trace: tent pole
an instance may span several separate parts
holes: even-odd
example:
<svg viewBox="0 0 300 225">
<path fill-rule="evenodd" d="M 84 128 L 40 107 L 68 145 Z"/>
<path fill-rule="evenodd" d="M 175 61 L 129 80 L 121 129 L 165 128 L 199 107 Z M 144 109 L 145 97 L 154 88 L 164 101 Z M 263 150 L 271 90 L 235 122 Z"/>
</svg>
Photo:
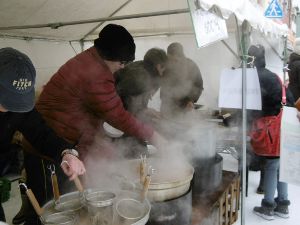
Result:
<svg viewBox="0 0 300 225">
<path fill-rule="evenodd" d="M 107 17 L 95 19 L 85 20 L 75 21 L 65 22 L 61 22 L 45 24 L 40 24 L 30 25 L 18 26 L 0 27 L 0 30 L 11 30 L 22 29 L 43 28 L 48 27 L 54 29 L 56 29 L 63 26 L 67 26 L 74 25 L 92 23 L 103 22 L 121 20 L 132 19 L 139 18 L 152 17 L 156 16 L 169 15 L 187 13 L 189 12 L 189 9 L 178 9 L 176 10 L 171 10 L 155 12 L 147 13 L 136 14 L 119 16 L 111 17 Z"/>
<path fill-rule="evenodd" d="M 122 9 L 129 3 L 133 0 L 128 0 L 119 7 L 108 16 L 111 17 L 121 10 Z M 104 22 L 105 21 L 101 22 L 96 26 L 84 35 L 81 39 L 82 40 L 84 40 L 87 36 L 91 34 L 104 23 Z"/>
<path fill-rule="evenodd" d="M 232 48 L 223 40 L 221 40 L 221 41 L 230 52 L 239 60 L 241 58 L 237 55 L 239 54 L 236 54 Z"/>
<path fill-rule="evenodd" d="M 79 42 L 81 48 L 81 52 L 85 51 L 84 50 L 84 42 L 85 41 L 81 40 Z"/>
<path fill-rule="evenodd" d="M 241 212 L 241 225 L 245 225 L 245 207 L 246 187 L 247 183 L 246 182 L 246 174 L 247 170 L 246 165 L 246 152 L 247 132 L 247 110 L 246 106 L 247 104 L 246 100 L 247 90 L 247 79 L 246 81 L 247 72 L 246 67 L 247 69 L 247 53 L 249 36 L 248 31 L 248 23 L 243 21 L 242 26 L 241 46 L 242 58 L 242 188 L 241 205 L 242 203 Z"/>
<path fill-rule="evenodd" d="M 284 43 L 283 56 L 283 82 L 285 83 L 287 79 L 286 80 L 287 65 L 288 58 L 287 57 L 287 36 L 284 36 L 283 39 Z"/>
</svg>

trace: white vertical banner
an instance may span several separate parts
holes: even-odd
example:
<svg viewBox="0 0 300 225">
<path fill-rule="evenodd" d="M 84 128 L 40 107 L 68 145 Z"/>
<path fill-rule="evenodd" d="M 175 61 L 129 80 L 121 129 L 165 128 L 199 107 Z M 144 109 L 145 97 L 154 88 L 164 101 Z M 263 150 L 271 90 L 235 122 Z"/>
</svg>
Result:
<svg viewBox="0 0 300 225">
<path fill-rule="evenodd" d="M 219 102 L 218 104 L 220 108 L 231 108 L 242 109 L 242 68 L 234 69 L 229 69 L 227 68 L 222 71 L 220 79 L 219 96 Z M 262 109 L 260 84 L 256 68 L 247 68 L 246 71 L 246 109 L 258 110 Z"/>
<path fill-rule="evenodd" d="M 300 186 L 300 123 L 297 117 L 297 109 L 292 107 L 283 107 L 283 111 L 281 125 L 280 151 L 280 181 L 286 182 Z"/>
<path fill-rule="evenodd" d="M 188 0 L 191 15 L 195 33 L 198 47 L 203 47 L 215 42 L 221 40 L 228 38 L 228 34 L 225 20 L 213 13 L 200 9 L 197 8 L 197 1 L 193 0 Z"/>
</svg>

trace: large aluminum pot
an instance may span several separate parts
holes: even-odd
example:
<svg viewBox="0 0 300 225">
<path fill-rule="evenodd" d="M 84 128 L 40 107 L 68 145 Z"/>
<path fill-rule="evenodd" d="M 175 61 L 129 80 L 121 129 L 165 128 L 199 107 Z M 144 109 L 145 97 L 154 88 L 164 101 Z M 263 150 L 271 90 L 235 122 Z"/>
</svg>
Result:
<svg viewBox="0 0 300 225">
<path fill-rule="evenodd" d="M 194 172 L 194 168 L 190 164 L 181 162 L 167 162 L 163 160 L 159 160 L 155 158 L 151 158 L 147 159 L 147 166 L 151 165 L 155 172 L 151 177 L 151 181 L 149 187 L 147 197 L 150 201 L 159 202 L 168 200 L 176 198 L 183 195 L 188 191 L 190 187 L 190 183 L 193 177 Z M 128 182 L 135 182 L 137 189 L 141 189 L 140 180 L 140 168 L 140 160 L 136 159 L 137 160 L 128 160 L 122 163 L 122 167 L 129 169 L 131 176 L 127 175 Z M 123 170 L 126 171 L 126 169 Z M 123 171 L 119 170 L 121 172 Z"/>
<path fill-rule="evenodd" d="M 43 213 L 40 217 L 41 223 L 44 225 L 56 224 L 57 225 L 72 225 L 76 224 L 78 220 L 78 216 L 73 212 L 70 210 L 62 211 L 60 212 L 55 209 L 56 205 L 54 202 L 54 200 L 52 200 L 48 202 L 43 206 Z"/>
</svg>

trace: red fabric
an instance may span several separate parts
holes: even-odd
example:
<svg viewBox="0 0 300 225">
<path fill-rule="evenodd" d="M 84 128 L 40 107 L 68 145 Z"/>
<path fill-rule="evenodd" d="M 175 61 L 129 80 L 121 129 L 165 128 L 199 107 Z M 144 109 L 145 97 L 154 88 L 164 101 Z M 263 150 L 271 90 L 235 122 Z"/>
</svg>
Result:
<svg viewBox="0 0 300 225">
<path fill-rule="evenodd" d="M 250 133 L 251 140 L 250 142 L 253 150 L 257 155 L 264 156 L 280 156 L 280 128 L 281 124 L 282 110 L 281 111 L 277 116 L 268 116 L 259 118 L 253 121 L 252 126 Z"/>
<path fill-rule="evenodd" d="M 71 59 L 62 66 L 53 76 L 44 88 L 40 96 L 37 106 L 38 111 L 42 113 L 43 116 L 51 127 L 61 136 L 73 143 L 78 143 L 81 149 L 85 149 L 93 143 L 95 135 L 104 137 L 103 125 L 104 121 L 109 123 L 116 128 L 132 136 L 145 140 L 149 140 L 153 133 L 153 128 L 140 122 L 124 109 L 123 105 L 115 89 L 115 81 L 113 75 L 97 52 L 95 48 L 92 47 Z"/>
<path fill-rule="evenodd" d="M 275 116 L 267 116 L 258 118 L 253 121 L 252 126 L 250 132 L 251 141 L 250 142 L 253 150 L 257 155 L 264 156 L 280 156 L 280 131 L 281 127 L 282 109 L 281 109 L 279 114 Z M 282 82 L 278 76 L 279 83 L 280 81 L 282 88 L 282 102 L 281 100 L 282 105 L 286 105 L 286 92 L 285 87 Z"/>
</svg>

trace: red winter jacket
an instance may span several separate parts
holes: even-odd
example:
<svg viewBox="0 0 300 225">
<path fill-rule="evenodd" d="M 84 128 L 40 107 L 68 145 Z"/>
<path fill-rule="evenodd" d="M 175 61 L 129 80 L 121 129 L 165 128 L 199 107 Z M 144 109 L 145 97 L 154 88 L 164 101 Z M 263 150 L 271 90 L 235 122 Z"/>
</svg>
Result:
<svg viewBox="0 0 300 225">
<path fill-rule="evenodd" d="M 58 135 L 73 143 L 78 143 L 78 147 L 82 154 L 86 151 L 87 147 L 93 144 L 95 136 L 97 136 L 97 142 L 105 139 L 104 135 L 103 124 L 105 120 L 109 124 L 125 133 L 143 140 L 149 140 L 153 133 L 152 127 L 142 123 L 125 110 L 115 88 L 115 80 L 113 75 L 97 52 L 96 47 L 92 47 L 74 57 L 64 64 L 53 76 L 44 88 L 40 96 L 37 106 L 38 111 L 43 115 L 49 125 L 56 131 Z M 106 151 L 102 148 L 108 147 L 107 143 L 99 146 L 101 151 Z"/>
</svg>

